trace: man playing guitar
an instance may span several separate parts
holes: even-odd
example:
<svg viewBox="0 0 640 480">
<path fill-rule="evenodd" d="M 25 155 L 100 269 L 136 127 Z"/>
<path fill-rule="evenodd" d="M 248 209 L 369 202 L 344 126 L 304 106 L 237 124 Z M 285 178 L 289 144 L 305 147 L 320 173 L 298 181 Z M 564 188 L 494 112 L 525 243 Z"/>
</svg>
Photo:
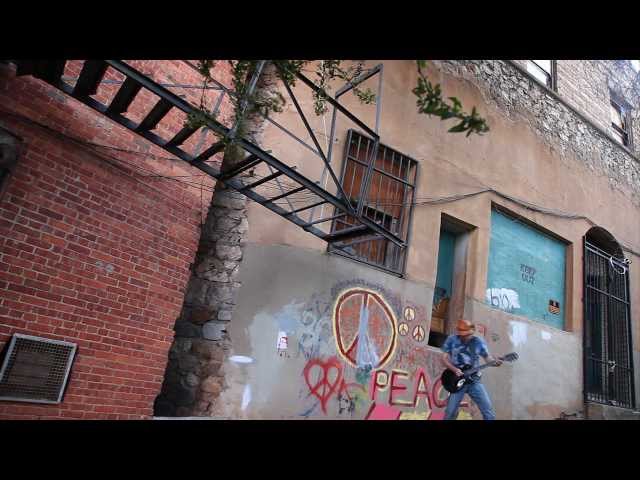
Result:
<svg viewBox="0 0 640 480">
<path fill-rule="evenodd" d="M 465 319 L 457 321 L 456 335 L 449 335 L 442 347 L 444 353 L 442 357 L 443 364 L 459 377 L 463 376 L 463 366 L 465 369 L 478 367 L 481 355 L 487 363 L 492 363 L 496 366 L 502 365 L 502 360 L 493 358 L 489 353 L 486 343 L 482 338 L 474 335 L 475 326 Z M 478 375 L 470 377 L 460 390 L 450 394 L 445 411 L 445 420 L 456 420 L 459 404 L 467 393 L 479 408 L 484 420 L 496 420 L 495 412 L 488 394 Z"/>
</svg>

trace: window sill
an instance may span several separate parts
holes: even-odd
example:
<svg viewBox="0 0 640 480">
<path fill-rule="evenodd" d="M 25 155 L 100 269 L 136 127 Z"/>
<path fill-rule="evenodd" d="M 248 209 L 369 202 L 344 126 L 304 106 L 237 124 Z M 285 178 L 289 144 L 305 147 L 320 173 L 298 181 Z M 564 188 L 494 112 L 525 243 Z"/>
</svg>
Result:
<svg viewBox="0 0 640 480">
<path fill-rule="evenodd" d="M 405 278 L 405 274 L 403 271 L 402 273 L 369 263 L 363 260 L 358 259 L 341 252 L 338 250 L 331 250 L 328 245 L 326 252 L 331 255 L 336 255 L 369 268 L 372 268 L 381 272 L 400 278 Z"/>
</svg>

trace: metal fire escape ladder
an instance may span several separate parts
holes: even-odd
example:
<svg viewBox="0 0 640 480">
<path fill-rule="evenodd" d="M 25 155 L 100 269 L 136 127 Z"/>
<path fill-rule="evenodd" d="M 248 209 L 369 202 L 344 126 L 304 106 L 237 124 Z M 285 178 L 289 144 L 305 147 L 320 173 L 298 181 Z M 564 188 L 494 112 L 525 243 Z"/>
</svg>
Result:
<svg viewBox="0 0 640 480">
<path fill-rule="evenodd" d="M 204 162 L 226 147 L 222 141 L 211 144 L 195 157 L 180 147 L 199 127 L 185 126 L 171 138 L 165 139 L 152 132 L 171 109 L 176 108 L 188 115 L 199 113 L 197 108 L 121 60 L 86 60 L 74 87 L 67 83 L 62 78 L 66 61 L 51 61 L 13 61 L 17 66 L 17 75 L 32 75 L 43 80 L 121 125 L 188 163 L 321 239 L 333 245 L 351 238 L 375 234 L 385 238 L 397 245 L 404 246 L 405 242 L 390 231 L 362 214 L 361 206 L 354 209 L 337 182 L 340 197 L 333 194 L 251 142 L 243 138 L 233 139 L 248 155 L 243 161 L 230 170 L 225 171 Z M 110 103 L 104 104 L 91 97 L 96 92 L 109 66 L 124 75 L 125 79 Z M 137 123 L 124 116 L 129 106 L 144 88 L 160 98 L 141 122 Z M 255 191 L 257 187 L 277 178 L 289 180 L 294 187 L 276 196 L 268 197 Z M 300 213 L 324 204 L 329 204 L 335 208 L 334 214 L 329 217 L 309 222 L 300 217 Z M 340 217 L 351 217 L 356 226 L 327 233 L 314 226 Z M 296 194 L 302 194 L 315 199 L 312 204 L 288 210 L 275 203 Z M 244 172 L 262 163 L 268 165 L 272 173 L 251 183 L 245 183 L 246 177 L 239 176 Z M 221 138 L 228 138 L 234 131 L 208 116 L 204 120 L 208 128 Z M 327 94 L 327 101 L 358 124 L 363 125 L 357 118 Z M 318 89 L 311 81 L 300 75 L 301 80 L 313 89 Z M 365 126 L 365 130 L 378 142 L 378 135 Z M 301 112 L 298 102 L 293 98 L 297 109 Z M 369 169 L 373 168 L 373 152 Z M 327 166 L 326 156 L 322 154 L 322 158 Z M 312 137 L 318 148 L 318 141 Z"/>
</svg>

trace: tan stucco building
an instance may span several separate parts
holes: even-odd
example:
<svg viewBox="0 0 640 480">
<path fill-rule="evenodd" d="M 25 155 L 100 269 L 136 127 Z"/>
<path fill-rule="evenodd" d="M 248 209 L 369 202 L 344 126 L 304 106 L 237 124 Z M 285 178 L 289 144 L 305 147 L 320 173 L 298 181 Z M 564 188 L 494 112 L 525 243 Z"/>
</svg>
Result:
<svg viewBox="0 0 640 480">
<path fill-rule="evenodd" d="M 329 253 L 325 243 L 252 203 L 249 213 L 249 236 L 239 276 L 242 285 L 229 330 L 232 348 L 225 366 L 227 389 L 221 393 L 217 414 L 243 418 L 441 418 L 446 394 L 437 381 L 442 370 L 439 346 L 460 316 L 473 322 L 495 356 L 517 351 L 520 360 L 486 372 L 484 379 L 500 419 L 551 419 L 573 414 L 585 416 L 585 400 L 589 400 L 589 417 L 632 414 L 638 394 L 639 326 L 636 313 L 640 296 L 640 274 L 636 265 L 640 248 L 640 166 L 633 140 L 633 115 L 637 112 L 636 73 L 628 61 L 435 61 L 428 72 L 448 96 L 456 96 L 468 110 L 474 105 L 491 127 L 485 136 L 448 133 L 451 123 L 417 114 L 414 95 L 415 63 L 410 61 L 371 62 L 367 66 L 383 65 L 379 129 L 381 148 L 367 199 L 371 217 L 396 226 L 409 241 L 405 252 L 380 239 L 354 244 L 345 254 Z M 337 119 L 331 161 L 349 196 L 357 200 L 361 176 L 356 162 L 365 158 L 358 150 L 368 139 L 346 120 Z M 265 146 L 311 177 L 321 178 L 323 163 L 273 126 L 266 133 Z M 346 95 L 340 100 L 369 125 L 375 124 L 375 110 Z M 292 105 L 276 119 L 303 138 L 304 128 Z M 330 119 L 308 115 L 309 121 L 324 147 Z M 479 417 L 472 404 L 461 412 L 460 418 Z M 342 228 L 336 220 L 322 224 L 326 230 Z M 316 208 L 310 221 L 331 215 Z M 297 90 L 302 106 L 309 104 L 301 86 Z"/>
</svg>

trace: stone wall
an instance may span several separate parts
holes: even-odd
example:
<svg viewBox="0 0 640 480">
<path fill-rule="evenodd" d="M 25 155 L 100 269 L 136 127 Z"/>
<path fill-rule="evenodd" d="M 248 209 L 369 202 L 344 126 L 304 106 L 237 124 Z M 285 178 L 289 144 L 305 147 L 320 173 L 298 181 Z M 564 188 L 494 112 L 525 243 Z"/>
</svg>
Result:
<svg viewBox="0 0 640 480">
<path fill-rule="evenodd" d="M 499 107 L 502 114 L 514 120 L 515 116 L 524 117 L 530 124 L 532 128 L 548 145 L 562 156 L 573 155 L 583 162 L 596 174 L 605 174 L 612 188 L 629 191 L 635 205 L 640 205 L 640 162 L 626 149 L 585 121 L 577 114 L 560 101 L 546 88 L 507 61 L 496 60 L 435 61 L 443 71 L 467 79 L 478 86 L 489 103 Z M 588 74 L 582 71 L 588 67 L 577 63 L 560 61 L 558 65 L 558 89 L 560 96 L 564 97 L 585 115 L 605 130 L 609 124 L 607 71 L 613 71 L 616 67 L 605 63 L 585 62 L 598 66 L 590 68 Z M 619 90 L 634 92 L 633 88 L 624 90 L 620 85 L 629 85 L 631 74 L 624 68 L 620 77 L 610 75 L 610 84 Z M 590 85 L 588 94 L 577 93 L 585 90 L 584 81 Z M 628 101 L 635 101 L 634 95 L 627 94 Z"/>
</svg>

